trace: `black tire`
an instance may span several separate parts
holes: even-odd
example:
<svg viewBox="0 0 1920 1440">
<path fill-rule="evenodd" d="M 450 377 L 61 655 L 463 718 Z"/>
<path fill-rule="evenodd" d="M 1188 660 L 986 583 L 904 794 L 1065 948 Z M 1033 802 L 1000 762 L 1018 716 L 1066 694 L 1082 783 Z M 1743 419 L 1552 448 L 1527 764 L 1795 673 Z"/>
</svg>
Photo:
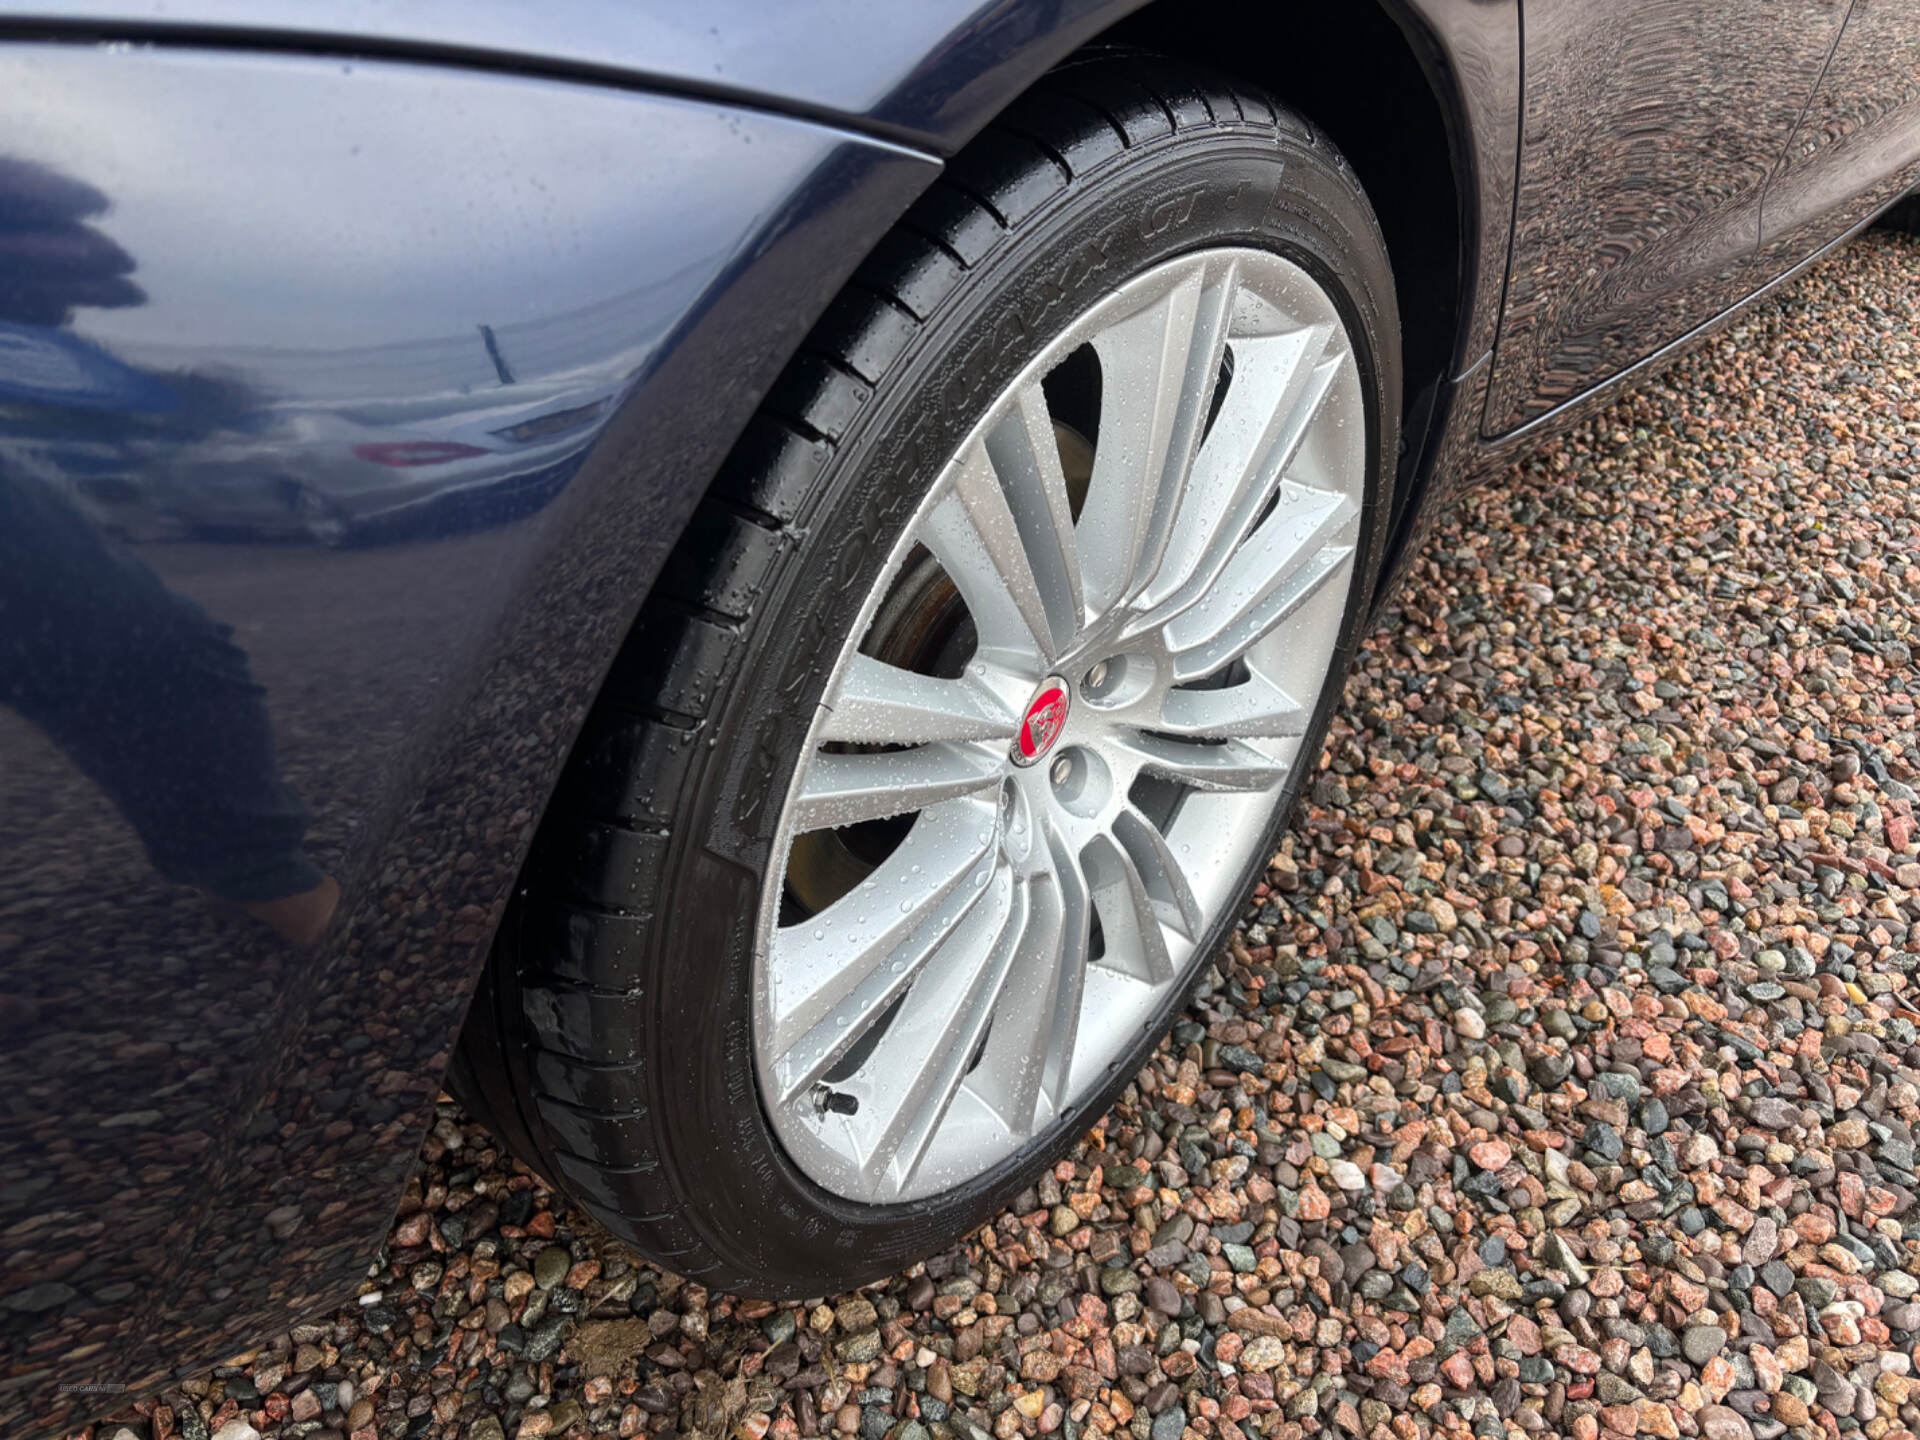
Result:
<svg viewBox="0 0 1920 1440">
<path fill-rule="evenodd" d="M 1876 223 L 1878 227 L 1912 235 L 1920 235 L 1920 194 L 1912 194 L 1897 202 L 1878 217 Z"/>
<path fill-rule="evenodd" d="M 1367 402 L 1369 477 L 1361 556 L 1330 683 L 1301 753 L 1316 755 L 1376 578 L 1398 434 L 1400 344 L 1391 273 L 1381 234 L 1353 172 L 1321 133 L 1259 93 L 1169 61 L 1133 54 L 1092 56 L 1052 74 L 971 146 L 873 254 L 809 339 L 732 455 L 641 615 L 575 751 L 502 934 L 466 1039 L 466 1083 L 518 1150 L 614 1232 L 669 1269 L 727 1289 L 782 1296 L 820 1295 L 893 1272 L 952 1242 L 1001 1207 L 1107 1109 L 1174 1017 L 1178 998 L 1099 1092 L 994 1172 L 930 1200 L 870 1207 L 829 1195 L 788 1161 L 757 1102 L 750 1021 L 751 946 L 772 831 L 827 673 L 900 529 L 973 422 L 1021 366 L 1093 300 L 1154 263 L 1208 244 L 1269 247 L 1308 269 L 1335 296 L 1351 330 Z"/>
</svg>

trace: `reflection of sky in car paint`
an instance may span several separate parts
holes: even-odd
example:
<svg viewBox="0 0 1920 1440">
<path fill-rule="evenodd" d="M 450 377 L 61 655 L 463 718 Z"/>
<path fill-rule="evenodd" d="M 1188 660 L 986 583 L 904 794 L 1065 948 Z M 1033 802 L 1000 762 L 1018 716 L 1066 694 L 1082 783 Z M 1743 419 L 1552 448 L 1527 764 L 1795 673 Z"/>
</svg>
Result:
<svg viewBox="0 0 1920 1440">
<path fill-rule="evenodd" d="M 501 390 L 502 386 L 477 323 L 453 333 L 370 345 L 231 345 L 218 348 L 218 363 L 243 373 L 268 395 L 295 394 L 308 403 L 375 402 L 403 394 L 417 405 L 432 395 Z M 637 370 L 658 338 L 661 322 L 656 291 L 682 282 L 689 265 L 656 283 L 571 310 L 492 326 L 497 347 L 522 389 L 533 380 L 605 388 L 621 383 Z M 208 347 L 162 342 L 104 341 L 127 359 L 162 372 L 197 364 L 207 357 Z M 78 327 L 103 339 L 87 325 L 84 311 Z"/>
<path fill-rule="evenodd" d="M 928 57 L 937 56 L 965 15 L 963 7 L 884 0 L 790 0 L 778 8 L 759 0 L 572 0 L 560 5 L 529 4 L 526 0 L 463 0 L 459 5 L 396 4 L 391 0 L 293 0 L 264 15 L 256 0 L 193 0 L 192 21 L 227 31 L 265 25 L 340 37 L 350 46 L 364 38 L 433 44 L 452 43 L 466 49 L 610 68 L 630 67 L 641 75 L 699 77 L 746 92 L 761 91 L 822 109 L 861 114 L 888 103 L 890 90 Z M 99 20 L 106 29 L 123 20 L 163 21 L 176 9 L 165 0 L 17 0 L 13 13 Z M 1002 43 L 1037 38 L 1057 23 L 1044 6 L 1011 7 L 977 0 L 970 25 L 997 30 Z M 904 99 L 905 105 L 939 103 L 938 78 Z"/>
<path fill-rule="evenodd" d="M 0 61 L 0 131 L 12 146 L 72 169 L 111 198 L 111 209 L 93 222 L 135 257 L 148 305 L 79 312 L 73 328 L 128 358 L 161 364 L 229 357 L 271 385 L 274 371 L 290 365 L 307 388 L 329 368 L 322 351 L 341 351 L 342 382 L 392 346 L 391 364 L 439 372 L 456 388 L 497 383 L 476 327 L 488 323 L 536 374 L 588 357 L 603 361 L 616 334 L 636 361 L 656 336 L 633 330 L 648 309 L 639 279 L 682 269 L 726 242 L 707 218 L 724 211 L 698 194 L 708 169 L 685 166 L 686 150 L 711 148 L 712 126 L 702 107 L 636 103 L 620 93 L 540 81 L 513 81 L 516 104 L 501 105 L 502 80 L 400 66 L 343 62 L 356 104 L 340 108 L 336 78 L 306 61 L 189 53 L 141 56 L 120 85 L 80 112 L 61 101 L 62 65 L 39 63 L 53 52 L 18 49 Z M 223 227 L 221 218 L 296 213 L 312 218 L 271 255 L 232 245 L 227 237 L 258 232 L 250 223 Z M 635 175 L 631 128 L 642 119 L 660 132 L 641 164 L 672 174 L 684 202 L 668 214 L 646 211 L 639 197 L 658 193 L 659 176 Z M 361 159 L 398 131 L 436 161 L 401 178 Z M 375 312 L 356 302 L 372 270 L 396 302 Z M 170 91 L 204 95 L 217 85 L 221 109 L 168 103 Z M 458 269 L 435 266 L 452 228 L 463 235 Z M 644 255 L 606 240 L 646 236 Z M 701 145 L 682 145 L 697 125 Z"/>
</svg>

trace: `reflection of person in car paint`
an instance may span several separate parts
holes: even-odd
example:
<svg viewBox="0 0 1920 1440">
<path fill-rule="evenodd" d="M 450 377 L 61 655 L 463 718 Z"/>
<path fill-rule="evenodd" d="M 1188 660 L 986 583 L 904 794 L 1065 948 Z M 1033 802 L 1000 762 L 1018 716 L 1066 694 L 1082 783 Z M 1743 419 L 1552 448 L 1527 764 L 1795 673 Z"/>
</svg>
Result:
<svg viewBox="0 0 1920 1440">
<path fill-rule="evenodd" d="M 269 721 L 245 654 L 200 606 L 170 591 L 145 564 L 111 547 L 53 485 L 0 455 L 0 699 L 42 728 L 117 804 L 164 875 L 238 903 L 295 944 L 317 941 L 338 903 L 339 886 L 309 860 L 301 846 L 308 818 L 299 798 L 278 774 Z M 81 221 L 107 205 L 99 191 L 43 168 L 0 157 L 0 414 L 28 429 L 74 430 L 77 421 L 110 431 L 135 416 L 162 414 L 180 406 L 174 389 L 62 329 L 74 307 L 139 305 L 146 296 L 128 277 L 134 261 L 110 239 Z"/>
</svg>

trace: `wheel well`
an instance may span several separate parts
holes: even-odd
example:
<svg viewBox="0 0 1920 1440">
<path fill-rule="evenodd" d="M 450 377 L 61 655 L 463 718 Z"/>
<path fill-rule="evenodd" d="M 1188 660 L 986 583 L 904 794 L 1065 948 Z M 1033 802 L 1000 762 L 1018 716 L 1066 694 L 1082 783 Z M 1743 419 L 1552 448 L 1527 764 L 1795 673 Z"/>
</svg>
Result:
<svg viewBox="0 0 1920 1440">
<path fill-rule="evenodd" d="M 1267 90 L 1323 128 L 1352 164 L 1380 221 L 1394 273 L 1403 330 L 1406 420 L 1402 432 L 1407 455 L 1419 456 L 1424 442 L 1424 392 L 1450 374 L 1463 324 L 1465 210 L 1450 143 L 1449 117 L 1409 36 L 1382 4 L 1371 1 L 1253 6 L 1238 0 L 1158 0 L 1104 32 L 1099 42 L 1130 44 L 1191 60 Z"/>
</svg>

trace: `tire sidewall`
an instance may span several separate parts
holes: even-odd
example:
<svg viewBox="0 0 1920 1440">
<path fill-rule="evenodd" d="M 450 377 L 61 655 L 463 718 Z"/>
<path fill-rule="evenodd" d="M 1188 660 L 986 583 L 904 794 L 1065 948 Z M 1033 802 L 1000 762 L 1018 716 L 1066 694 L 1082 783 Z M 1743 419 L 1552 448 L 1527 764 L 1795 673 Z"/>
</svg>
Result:
<svg viewBox="0 0 1920 1440">
<path fill-rule="evenodd" d="M 666 1176 L 727 1273 L 713 1279 L 765 1293 L 807 1294 L 892 1272 L 983 1222 L 1030 1181 L 1035 1169 L 1104 1115 L 1184 1003 L 1184 985 L 1101 1086 L 1027 1146 L 986 1174 L 935 1198 L 878 1207 L 847 1200 L 819 1188 L 786 1157 L 758 1099 L 752 1026 L 755 931 L 780 813 L 826 681 L 879 575 L 935 479 L 995 398 L 1074 319 L 1134 275 L 1194 250 L 1238 244 L 1271 250 L 1304 267 L 1334 297 L 1351 336 L 1366 402 L 1369 476 L 1355 574 L 1330 675 L 1271 827 L 1277 832 L 1317 758 L 1377 575 L 1395 457 L 1400 396 L 1398 326 L 1385 247 L 1353 175 L 1324 143 L 1275 145 L 1272 130 L 1244 127 L 1172 134 L 1082 176 L 1002 238 L 933 313 L 849 426 L 807 512 L 796 521 L 801 538 L 775 568 L 733 675 L 707 758 L 689 774 L 660 908 L 646 1038 Z M 1235 918 L 1231 908 L 1195 952 L 1193 973 L 1203 970 Z M 1261 846 L 1239 889 L 1250 888 L 1270 850 Z"/>
</svg>

